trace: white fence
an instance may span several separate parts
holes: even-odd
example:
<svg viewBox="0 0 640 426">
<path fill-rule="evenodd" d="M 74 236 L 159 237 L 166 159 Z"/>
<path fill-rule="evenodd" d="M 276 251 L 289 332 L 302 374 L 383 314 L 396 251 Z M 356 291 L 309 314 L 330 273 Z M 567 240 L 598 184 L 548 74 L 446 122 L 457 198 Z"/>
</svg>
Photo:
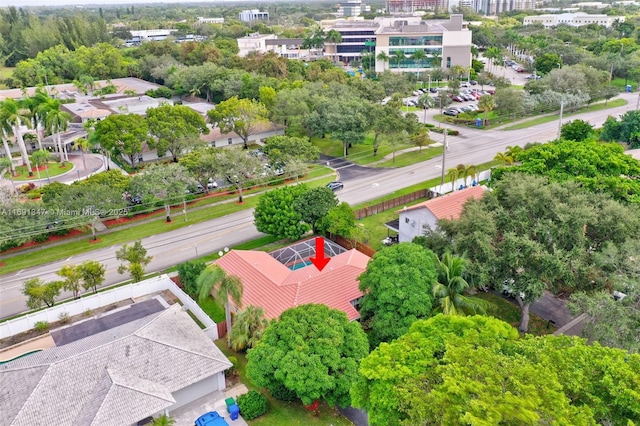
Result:
<svg viewBox="0 0 640 426">
<path fill-rule="evenodd" d="M 464 187 L 472 185 L 475 179 L 477 183 L 490 179 L 491 175 L 491 169 L 480 172 L 477 176 L 477 179 L 471 176 L 466 178 L 466 183 L 464 178 L 458 178 L 452 186 L 452 182 L 447 182 L 443 185 L 438 185 L 434 187 L 430 188 L 430 190 L 436 193 L 440 194 L 444 194 L 452 192 L 453 188 L 458 189 L 461 185 Z"/>
<path fill-rule="evenodd" d="M 218 338 L 217 326 L 201 308 L 166 275 L 151 278 L 138 283 L 134 283 L 109 290 L 57 305 L 38 312 L 32 313 L 0 323 L 0 340 L 8 337 L 32 329 L 36 323 L 42 321 L 50 323 L 58 321 L 61 314 L 65 313 L 71 316 L 77 315 L 124 300 L 136 298 L 161 291 L 168 290 L 176 296 L 182 303 L 184 308 L 192 312 L 197 319 L 205 326 L 205 332 L 210 339 L 214 340 Z"/>
</svg>

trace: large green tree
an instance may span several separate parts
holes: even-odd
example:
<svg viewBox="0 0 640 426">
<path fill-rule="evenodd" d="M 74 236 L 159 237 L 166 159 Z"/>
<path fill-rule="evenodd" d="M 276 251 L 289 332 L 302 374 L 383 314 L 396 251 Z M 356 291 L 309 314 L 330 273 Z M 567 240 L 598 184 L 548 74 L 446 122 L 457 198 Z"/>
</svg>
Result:
<svg viewBox="0 0 640 426">
<path fill-rule="evenodd" d="M 309 225 L 303 222 L 302 214 L 295 207 L 298 198 L 309 190 L 307 186 L 303 185 L 286 186 L 269 191 L 261 195 L 257 205 L 254 211 L 255 224 L 258 231 L 281 238 L 289 238 L 293 240 L 297 240 L 310 229 Z"/>
<path fill-rule="evenodd" d="M 603 126 L 601 134 L 602 139 L 607 141 L 628 143 L 630 148 L 635 148 L 640 147 L 640 111 L 628 111 L 620 117 L 620 121 L 613 117 L 608 117 Z"/>
<path fill-rule="evenodd" d="M 302 221 L 310 225 L 315 233 L 319 231 L 322 220 L 330 210 L 338 205 L 338 200 L 334 192 L 330 189 L 325 187 L 311 188 L 298 196 L 295 200 L 293 206 L 294 210 L 300 214 Z"/>
<path fill-rule="evenodd" d="M 484 313 L 484 305 L 480 299 L 474 298 L 463 294 L 471 288 L 465 277 L 466 259 L 447 252 L 442 257 L 437 259 L 437 268 L 438 272 L 437 281 L 433 286 L 434 303 L 436 311 L 441 312 L 446 315 L 463 315 L 471 313 Z"/>
<path fill-rule="evenodd" d="M 176 105 L 164 104 L 156 108 L 152 108 L 146 111 L 146 120 L 148 124 L 149 132 L 156 138 L 151 141 L 150 146 L 156 149 L 159 157 L 161 157 L 168 151 L 172 156 L 174 162 L 177 162 L 179 157 L 186 151 L 201 143 L 199 136 L 202 134 L 208 134 L 209 130 L 203 117 L 197 112 L 191 108 L 181 105 Z"/>
<path fill-rule="evenodd" d="M 268 327 L 259 343 L 248 352 L 247 375 L 256 385 L 267 388 L 272 394 L 283 388 L 292 392 L 307 406 L 317 400 L 326 400 L 329 405 L 345 407 L 350 405 L 349 388 L 356 377 L 360 360 L 368 354 L 368 346 L 367 339 L 358 322 L 350 322 L 344 312 L 316 304 L 307 304 L 286 310 L 281 314 L 279 319 Z"/>
<path fill-rule="evenodd" d="M 238 200 L 241 204 L 243 200 L 242 191 L 249 181 L 256 179 L 263 168 L 263 165 L 259 159 L 238 147 L 230 147 L 225 149 L 218 151 L 214 157 L 213 169 L 223 174 L 228 182 L 238 190 Z"/>
<path fill-rule="evenodd" d="M 208 192 L 210 188 L 209 182 L 219 179 L 225 179 L 226 177 L 223 170 L 217 169 L 219 161 L 218 162 L 219 149 L 208 146 L 201 146 L 186 154 L 179 159 L 179 164 L 185 167 L 196 181 Z"/>
<path fill-rule="evenodd" d="M 577 119 L 570 122 L 566 123 L 562 125 L 561 130 L 560 137 L 562 138 L 579 142 L 583 141 L 589 138 L 593 135 L 593 126 L 589 123 L 583 120 Z"/>
<path fill-rule="evenodd" d="M 319 148 L 312 144 L 308 138 L 301 137 L 281 136 L 272 136 L 267 139 L 262 150 L 269 158 L 271 164 L 286 163 L 292 159 L 297 159 L 306 162 L 317 160 L 320 154 Z"/>
<path fill-rule="evenodd" d="M 184 201 L 187 188 L 195 183 L 194 179 L 191 177 L 185 167 L 180 164 L 173 163 L 168 165 L 156 164 L 151 165 L 133 177 L 131 183 L 131 192 L 135 195 L 142 197 L 143 200 L 151 200 L 163 202 L 167 222 L 171 222 L 171 206 Z"/>
<path fill-rule="evenodd" d="M 258 101 L 247 99 L 239 99 L 235 96 L 218 104 L 215 109 L 211 109 L 207 114 L 212 124 L 220 129 L 224 133 L 234 132 L 243 139 L 244 149 L 248 148 L 249 138 L 267 124 L 268 111 L 264 105 Z"/>
<path fill-rule="evenodd" d="M 94 293 L 97 293 L 97 288 L 104 282 L 105 278 L 106 269 L 104 265 L 97 261 L 93 260 L 87 260 L 82 263 L 78 266 L 82 280 L 82 285 L 85 290 L 93 289 Z"/>
<path fill-rule="evenodd" d="M 618 246 L 640 235 L 640 219 L 633 209 L 620 204 L 607 196 L 588 192 L 571 182 L 547 184 L 547 180 L 540 177 L 517 174 L 502 178 L 491 192 L 485 194 L 481 200 L 467 202 L 460 218 L 456 220 L 441 220 L 438 226 L 453 243 L 454 253 L 467 253 L 471 262 L 469 268 L 476 283 L 511 292 L 522 309 L 520 331 L 527 332 L 530 305 L 540 298 L 545 290 L 558 293 L 582 290 L 592 291 L 604 288 L 609 280 L 605 262 L 598 255 L 608 243 Z"/>
<path fill-rule="evenodd" d="M 568 140 L 562 140 L 544 144 L 537 144 L 517 154 L 517 160 L 520 165 L 494 171 L 492 178 L 500 178 L 501 174 L 509 171 L 521 171 L 526 173 L 547 176 L 551 181 L 560 182 L 571 180 L 576 181 L 589 190 L 607 193 L 618 200 L 640 202 L 640 161 L 624 153 L 623 147 L 614 143 L 601 143 L 591 140 L 584 140 L 580 142 Z"/>
<path fill-rule="evenodd" d="M 373 348 L 382 342 L 388 342 L 404 334 L 415 320 L 430 317 L 434 302 L 433 287 L 437 279 L 436 257 L 434 253 L 416 244 L 410 243 L 402 243 L 384 248 L 375 254 L 367 266 L 366 270 L 359 278 L 359 288 L 364 294 L 360 306 L 360 312 L 363 325 L 369 329 L 369 338 Z"/>
<path fill-rule="evenodd" d="M 488 425 L 509 424 L 528 425 L 551 424 L 590 425 L 601 424 L 624 424 L 640 420 L 640 400 L 637 395 L 635 382 L 640 379 L 640 357 L 618 349 L 604 348 L 597 344 L 588 344 L 586 340 L 564 336 L 551 336 L 519 338 L 517 331 L 505 322 L 489 317 L 479 316 L 467 317 L 439 315 L 433 318 L 414 322 L 408 333 L 391 343 L 381 345 L 362 361 L 359 378 L 352 388 L 353 405 L 368 410 L 370 425 L 463 424 L 479 424 Z"/>
<path fill-rule="evenodd" d="M 139 115 L 133 114 L 114 114 L 98 122 L 95 127 L 95 131 L 93 137 L 100 142 L 101 146 L 115 155 L 127 156 L 131 165 L 136 168 L 145 143 L 149 141 L 147 121 L 141 119 Z"/>
</svg>

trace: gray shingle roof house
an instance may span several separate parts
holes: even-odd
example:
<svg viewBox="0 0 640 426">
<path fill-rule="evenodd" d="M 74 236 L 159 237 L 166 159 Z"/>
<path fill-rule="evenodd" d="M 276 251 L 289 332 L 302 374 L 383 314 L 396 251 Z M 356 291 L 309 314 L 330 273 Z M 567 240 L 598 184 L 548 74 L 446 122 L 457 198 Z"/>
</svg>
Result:
<svg viewBox="0 0 640 426">
<path fill-rule="evenodd" d="M 181 307 L 176 304 L 165 310 L 62 346 L 49 349 L 0 365 L 0 425 L 116 426 L 131 425 L 149 416 L 176 409 L 196 399 L 225 387 L 224 373 L 232 364 L 206 336 Z"/>
</svg>

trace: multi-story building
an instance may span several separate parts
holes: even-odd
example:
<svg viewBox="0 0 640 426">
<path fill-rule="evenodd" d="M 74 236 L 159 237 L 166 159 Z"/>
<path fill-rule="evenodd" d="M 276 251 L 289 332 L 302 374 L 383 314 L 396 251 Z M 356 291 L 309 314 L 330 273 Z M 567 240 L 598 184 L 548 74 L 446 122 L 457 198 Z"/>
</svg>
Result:
<svg viewBox="0 0 640 426">
<path fill-rule="evenodd" d="M 249 22 L 263 20 L 269 20 L 269 12 L 262 12 L 257 9 L 253 9 L 249 10 L 244 10 L 238 14 L 238 20 L 245 22 Z"/>
<path fill-rule="evenodd" d="M 420 72 L 430 68 L 451 68 L 457 66 L 469 68 L 471 64 L 471 32 L 464 21 L 462 14 L 451 14 L 449 21 L 421 21 L 420 18 L 382 19 L 381 24 L 376 32 L 375 59 L 375 72 L 381 72 L 388 70 L 395 72 Z M 423 58 L 411 59 L 419 49 L 425 53 Z M 385 55 L 386 60 L 379 59 Z"/>
<path fill-rule="evenodd" d="M 397 13 L 412 13 L 419 10 L 428 11 L 443 10 L 447 10 L 449 2 L 448 0 L 386 0 L 386 11 L 392 14 Z"/>
<path fill-rule="evenodd" d="M 342 17 L 359 16 L 363 13 L 371 11 L 370 6 L 363 4 L 361 0 L 349 0 L 345 3 L 340 3 L 336 15 L 338 17 Z"/>
<path fill-rule="evenodd" d="M 595 24 L 610 28 L 616 21 L 621 22 L 625 21 L 625 16 L 612 16 L 601 14 L 589 14 L 581 12 L 577 13 L 545 14 L 546 15 L 529 16 L 524 18 L 523 25 L 541 24 L 546 28 L 554 27 L 562 24 L 577 27 L 591 24 Z"/>
<path fill-rule="evenodd" d="M 486 15 L 495 15 L 503 12 L 515 10 L 529 10 L 534 9 L 535 4 L 535 0 L 386 0 L 386 8 L 389 13 L 412 13 L 418 10 L 430 11 L 443 10 L 454 10 L 459 7 L 465 7 Z"/>
<path fill-rule="evenodd" d="M 376 20 L 352 19 L 344 20 L 322 21 L 321 24 L 326 33 L 331 30 L 335 30 L 340 33 L 342 37 L 342 41 L 337 44 L 326 42 L 324 46 L 324 56 L 335 62 L 340 62 L 349 63 L 360 59 L 363 51 L 370 51 L 373 53 L 375 49 L 376 31 L 380 27 L 380 22 Z"/>
<path fill-rule="evenodd" d="M 309 56 L 309 50 L 299 48 L 304 43 L 304 39 L 283 39 L 279 38 L 274 34 L 266 34 L 252 33 L 247 36 L 237 39 L 239 50 L 238 56 L 243 57 L 252 52 L 262 53 L 263 54 L 272 51 L 285 58 L 292 59 L 304 58 Z"/>
</svg>

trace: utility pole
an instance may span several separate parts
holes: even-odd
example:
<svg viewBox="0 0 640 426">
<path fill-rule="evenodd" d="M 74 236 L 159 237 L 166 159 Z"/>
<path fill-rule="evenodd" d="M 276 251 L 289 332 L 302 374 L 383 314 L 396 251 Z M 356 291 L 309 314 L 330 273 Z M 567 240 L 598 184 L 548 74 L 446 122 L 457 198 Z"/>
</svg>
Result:
<svg viewBox="0 0 640 426">
<path fill-rule="evenodd" d="M 560 139 L 561 132 L 562 122 L 563 115 L 564 101 L 561 101 L 560 108 L 559 121 L 558 130 L 557 139 Z"/>
<path fill-rule="evenodd" d="M 446 156 L 446 152 L 448 149 L 447 140 L 447 136 L 448 132 L 447 128 L 444 128 L 443 135 L 444 135 L 443 146 L 442 164 L 441 167 L 441 191 L 443 191 L 445 180 L 445 168 Z M 453 187 L 453 182 L 452 185 Z"/>
<path fill-rule="evenodd" d="M 637 103 L 636 106 L 636 111 L 638 111 L 640 107 L 640 89 L 639 92 Z"/>
</svg>

